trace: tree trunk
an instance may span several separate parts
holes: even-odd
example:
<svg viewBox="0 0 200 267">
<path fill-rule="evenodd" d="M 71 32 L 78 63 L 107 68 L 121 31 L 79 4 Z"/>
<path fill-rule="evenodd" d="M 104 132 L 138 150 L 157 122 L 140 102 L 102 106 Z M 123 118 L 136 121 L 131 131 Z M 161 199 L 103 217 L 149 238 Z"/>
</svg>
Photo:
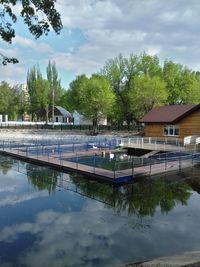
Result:
<svg viewBox="0 0 200 267">
<path fill-rule="evenodd" d="M 45 109 L 46 113 L 46 124 L 48 124 L 48 119 L 49 121 L 48 112 L 49 114 L 48 110 L 48 107 Z"/>
</svg>

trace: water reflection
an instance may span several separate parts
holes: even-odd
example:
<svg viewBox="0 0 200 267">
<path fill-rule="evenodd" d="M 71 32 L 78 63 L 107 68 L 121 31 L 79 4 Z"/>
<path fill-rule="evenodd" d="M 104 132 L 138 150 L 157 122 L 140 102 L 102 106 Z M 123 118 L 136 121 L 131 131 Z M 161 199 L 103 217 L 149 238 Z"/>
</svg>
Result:
<svg viewBox="0 0 200 267">
<path fill-rule="evenodd" d="M 34 187 L 35 187 L 39 190 L 48 190 L 49 194 L 53 194 L 55 192 L 56 186 L 69 190 L 100 202 L 104 203 L 106 208 L 109 208 L 113 210 L 118 214 L 125 212 L 130 215 L 136 213 L 138 217 L 151 216 L 155 214 L 157 208 L 159 207 L 162 213 L 169 213 L 177 204 L 187 205 L 187 202 L 191 195 L 191 181 L 187 183 L 179 181 L 176 184 L 174 179 L 173 182 L 163 179 L 155 179 L 145 178 L 138 182 L 118 187 L 102 183 L 92 181 L 88 181 L 76 174 L 70 174 L 68 180 L 65 180 L 65 177 L 58 172 L 48 169 L 40 168 L 33 172 L 28 164 L 27 166 L 27 177 Z M 194 183 L 195 183 L 193 178 L 193 189 L 195 189 Z M 71 184 L 76 185 L 72 188 Z"/>
<path fill-rule="evenodd" d="M 0 156 L 0 170 L 4 175 L 7 174 L 7 173 L 12 167 L 16 161 L 17 160 L 15 160 L 12 158 L 8 157 L 4 157 Z"/>
<path fill-rule="evenodd" d="M 56 171 L 52 170 L 48 168 L 37 166 L 37 169 L 34 165 L 27 163 L 26 166 L 26 171 L 27 177 L 30 183 L 38 190 L 46 190 L 48 191 L 50 195 L 55 193 L 56 186 L 60 177 L 60 173 Z"/>
<path fill-rule="evenodd" d="M 152 178 L 148 177 L 128 185 L 118 187 L 87 180 L 75 174 L 67 174 L 58 172 L 45 168 L 7 158 L 0 158 L 0 165 L 4 164 L 6 168 L 0 171 L 7 170 L 7 175 L 0 175 L 0 186 L 5 186 L 4 182 L 10 180 L 9 186 L 13 186 L 15 180 L 16 186 L 13 190 L 0 192 L 0 199 L 3 203 L 0 207 L 1 220 L 0 225 L 0 266 L 14 266 L 41 267 L 45 266 L 74 267 L 100 267 L 121 266 L 126 263 L 130 262 L 146 260 L 151 258 L 173 254 L 188 250 L 200 249 L 200 237 L 198 233 L 200 218 L 199 194 L 200 190 L 200 170 L 196 167 L 187 172 Z M 8 172 L 9 168 L 15 171 Z"/>
<path fill-rule="evenodd" d="M 172 210 L 175 206 L 179 204 L 183 205 L 187 205 L 187 201 L 191 195 L 191 187 L 186 183 L 174 183 L 174 180 L 173 183 L 163 179 L 156 179 L 144 178 L 139 182 L 120 187 L 108 186 L 110 185 L 95 183 L 80 183 L 80 179 L 76 176 L 71 175 L 70 177 L 77 186 L 82 193 L 87 196 L 93 198 L 99 199 L 107 205 L 107 207 L 115 210 L 118 214 L 125 211 L 130 215 L 132 214 L 136 214 L 140 217 L 149 216 L 153 216 L 159 206 L 162 213 L 167 213 Z"/>
<path fill-rule="evenodd" d="M 187 205 L 187 202 L 191 195 L 191 189 L 200 193 L 200 181 L 197 174 L 200 170 L 193 168 L 193 175 L 188 179 L 184 179 L 190 175 L 186 172 L 173 175 L 167 175 L 163 178 L 155 179 L 149 177 L 141 179 L 137 182 L 119 187 L 93 181 L 90 181 L 76 174 L 72 174 L 66 175 L 57 171 L 41 166 L 37 166 L 32 164 L 23 162 L 7 157 L 0 157 L 0 169 L 5 175 L 11 168 L 23 173 L 26 174 L 28 180 L 34 188 L 40 191 L 47 190 L 50 195 L 55 193 L 56 187 L 60 187 L 69 190 L 100 202 L 104 203 L 106 208 L 112 209 L 118 214 L 125 212 L 130 215 L 135 213 L 138 217 L 151 216 L 155 214 L 157 208 L 160 208 L 162 213 L 167 213 L 174 209 L 175 206 L 179 204 L 183 205 Z"/>
</svg>

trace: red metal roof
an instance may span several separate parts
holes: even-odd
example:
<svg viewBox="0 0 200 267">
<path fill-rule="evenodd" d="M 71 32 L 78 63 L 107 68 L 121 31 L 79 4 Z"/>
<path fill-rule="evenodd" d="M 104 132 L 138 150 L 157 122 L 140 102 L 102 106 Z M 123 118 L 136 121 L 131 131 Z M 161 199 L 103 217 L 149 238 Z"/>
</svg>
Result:
<svg viewBox="0 0 200 267">
<path fill-rule="evenodd" d="M 200 109 L 200 104 L 195 105 L 193 104 L 188 104 L 186 105 L 173 105 L 158 107 L 154 108 L 145 115 L 140 121 L 140 122 L 147 123 L 174 123 L 185 117 L 194 111 Z"/>
</svg>

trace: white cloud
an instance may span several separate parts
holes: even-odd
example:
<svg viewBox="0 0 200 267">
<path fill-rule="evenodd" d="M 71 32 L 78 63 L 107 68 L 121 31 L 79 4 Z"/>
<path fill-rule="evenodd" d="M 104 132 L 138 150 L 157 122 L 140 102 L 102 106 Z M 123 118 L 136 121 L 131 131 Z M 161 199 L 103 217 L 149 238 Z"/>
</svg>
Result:
<svg viewBox="0 0 200 267">
<path fill-rule="evenodd" d="M 20 45 L 20 46 L 29 48 L 34 50 L 38 52 L 39 53 L 47 53 L 52 51 L 51 47 L 47 44 L 43 42 L 37 42 L 27 38 L 17 35 L 14 39 L 13 42 L 14 45 Z"/>
<path fill-rule="evenodd" d="M 26 194 L 18 195 L 9 195 L 0 200 L 0 207 L 9 206 L 15 205 L 20 203 L 23 202 L 27 201 L 40 197 L 44 197 L 48 196 L 48 192 L 44 191 L 38 191 L 40 192 L 35 192 Z"/>
<path fill-rule="evenodd" d="M 139 218 L 133 214 L 127 217 L 127 214 L 123 212 L 117 215 L 111 210 L 108 212 L 101 203 L 88 201 L 85 202 L 82 210 L 73 211 L 64 213 L 48 210 L 42 212 L 37 215 L 34 222 L 24 222 L 6 227 L 0 230 L 0 241 L 10 243 L 14 242 L 19 238 L 23 238 L 22 234 L 31 234 L 36 238 L 34 243 L 29 248 L 21 254 L 20 261 L 21 265 L 27 265 L 31 267 L 54 266 L 62 267 L 67 265 L 79 267 L 80 266 L 113 266 L 120 266 L 131 259 L 145 259 L 155 257 L 162 255 L 166 252 L 170 254 L 189 249 L 195 248 L 199 243 L 199 237 L 195 233 L 191 233 L 191 229 L 198 229 L 198 220 L 191 220 L 191 216 L 186 216 L 187 212 L 195 214 L 198 204 L 198 196 L 194 195 L 190 200 L 194 205 L 187 207 L 178 205 L 175 210 L 165 216 L 160 214 L 158 210 L 153 219 L 149 217 Z M 164 240 L 158 248 L 159 240 Z M 149 228 L 144 228 L 147 222 Z M 120 250 L 120 257 L 117 256 Z M 141 228 L 137 226 L 141 224 Z"/>
<path fill-rule="evenodd" d="M 89 0 L 66 1 L 60 0 L 58 3 L 58 8 L 62 16 L 64 26 L 70 28 L 80 28 L 89 41 L 74 52 L 64 55 L 63 60 L 66 58 L 66 62 L 61 62 L 60 53 L 54 55 L 58 60 L 58 64 L 68 70 L 74 70 L 77 74 L 82 72 L 89 74 L 98 70 L 108 58 L 114 57 L 121 53 L 126 56 L 131 53 L 137 53 L 146 52 L 153 55 L 157 54 L 161 59 L 170 58 L 179 63 L 188 65 L 191 67 L 196 67 L 199 56 L 199 49 L 196 48 L 200 45 L 199 30 L 199 17 L 200 7 L 195 0 L 189 1 L 182 1 L 180 6 L 180 0 L 166 1 L 152 0 L 147 1 L 141 0 L 129 0 L 121 2 L 120 0 L 99 1 Z"/>
<path fill-rule="evenodd" d="M 26 77 L 27 69 L 19 64 L 8 64 L 5 66 L 0 66 L 0 81 L 5 81 L 12 85 L 19 83 L 24 82 L 26 81 Z"/>
<path fill-rule="evenodd" d="M 43 42 L 33 41 L 22 36 L 16 36 L 14 43 L 16 45 L 20 45 L 24 51 L 33 51 L 32 55 L 28 58 L 24 55 L 20 55 L 20 62 L 27 61 L 41 64 L 50 58 L 55 59 L 62 72 L 62 76 L 66 75 L 66 71 L 72 71 L 76 74 L 85 73 L 89 75 L 99 70 L 103 65 L 107 59 L 115 57 L 120 53 L 127 57 L 130 53 L 137 54 L 145 51 L 153 55 L 157 54 L 162 61 L 167 58 L 196 69 L 199 68 L 199 60 L 200 32 L 199 27 L 200 19 L 199 15 L 200 11 L 200 6 L 198 0 L 192 0 L 189 2 L 186 0 L 171 0 L 167 1 L 153 0 L 128 0 L 124 1 L 118 0 L 57 0 L 56 5 L 61 14 L 62 19 L 66 34 L 66 37 L 59 36 L 57 40 L 62 43 L 66 43 L 66 51 L 58 49 L 53 50 L 54 45 L 52 39 L 47 44 L 44 37 Z M 77 47 L 69 48 L 67 40 L 73 43 L 69 38 L 76 38 L 72 33 L 74 29 L 79 29 L 86 40 Z M 9 74 L 9 79 L 16 80 L 16 74 Z M 23 74 L 17 76 L 21 79 Z M 38 56 L 42 63 L 38 59 L 34 59 Z"/>
</svg>

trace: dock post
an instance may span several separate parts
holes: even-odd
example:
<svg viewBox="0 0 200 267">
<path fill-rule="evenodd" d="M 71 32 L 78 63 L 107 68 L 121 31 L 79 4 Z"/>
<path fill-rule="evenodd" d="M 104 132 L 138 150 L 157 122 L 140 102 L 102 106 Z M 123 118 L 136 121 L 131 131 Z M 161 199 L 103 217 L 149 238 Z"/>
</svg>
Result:
<svg viewBox="0 0 200 267">
<path fill-rule="evenodd" d="M 150 175 L 151 173 L 151 166 L 152 168 L 151 164 L 152 165 L 151 159 L 152 160 L 150 156 Z"/>
<path fill-rule="evenodd" d="M 116 169 L 115 171 L 116 167 L 116 160 L 115 158 L 114 165 L 114 180 L 116 177 Z"/>
<path fill-rule="evenodd" d="M 133 179 L 134 171 L 134 159 L 132 155 L 132 177 Z"/>
<path fill-rule="evenodd" d="M 167 170 L 167 152 L 165 155 L 165 170 Z"/>
<path fill-rule="evenodd" d="M 181 160 L 181 156 L 179 154 L 179 171 L 181 171 L 181 162 L 182 164 Z"/>
<path fill-rule="evenodd" d="M 95 167 L 96 161 L 95 160 L 95 156 L 94 154 L 94 159 L 93 172 L 95 175 Z"/>
<path fill-rule="evenodd" d="M 193 166 L 194 158 L 194 152 L 192 150 L 192 164 Z"/>
<path fill-rule="evenodd" d="M 60 160 L 60 167 L 61 165 L 61 152 L 58 148 L 58 152 Z"/>
<path fill-rule="evenodd" d="M 36 144 L 37 154 L 36 152 L 37 158 L 38 160 L 38 153 L 39 155 L 38 146 L 39 148 L 38 144 Z"/>
<path fill-rule="evenodd" d="M 78 171 L 78 157 L 76 152 L 76 168 Z"/>
</svg>

